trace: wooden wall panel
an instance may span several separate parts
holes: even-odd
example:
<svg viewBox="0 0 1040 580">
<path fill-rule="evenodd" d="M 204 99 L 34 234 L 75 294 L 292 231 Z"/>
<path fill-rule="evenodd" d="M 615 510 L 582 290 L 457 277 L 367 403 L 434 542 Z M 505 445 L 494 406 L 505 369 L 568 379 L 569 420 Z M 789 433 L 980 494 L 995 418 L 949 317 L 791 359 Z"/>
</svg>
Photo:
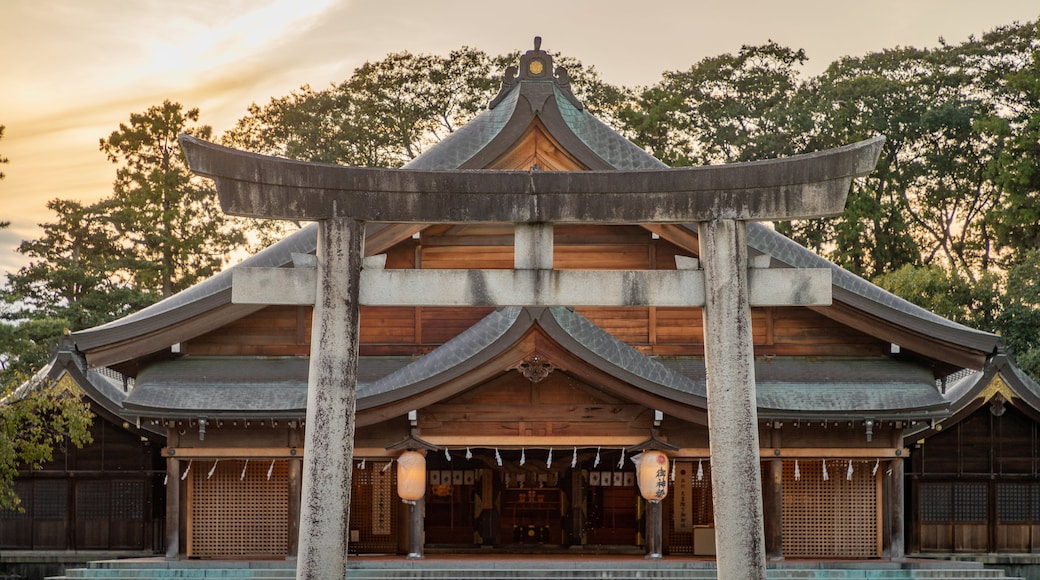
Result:
<svg viewBox="0 0 1040 580">
<path fill-rule="evenodd" d="M 522 435 L 544 436 L 556 434 L 571 436 L 628 436 L 645 434 L 652 424 L 652 413 L 646 407 L 621 400 L 601 392 L 561 371 L 555 371 L 539 383 L 532 383 L 518 372 L 510 371 L 484 385 L 420 410 L 420 424 L 425 435 L 466 435 L 478 442 L 481 436 Z"/>
<path fill-rule="evenodd" d="M 422 329 L 420 342 L 424 345 L 440 345 L 456 336 L 495 310 L 490 307 L 423 307 L 421 311 L 421 319 Z"/>
<path fill-rule="evenodd" d="M 650 253 L 648 245 L 608 245 L 604 244 L 592 246 L 565 246 L 557 245 L 554 250 L 554 268 L 561 270 L 647 270 L 650 266 Z"/>
<path fill-rule="evenodd" d="M 421 249 L 421 264 L 424 269 L 512 269 L 514 264 L 513 246 L 426 246 Z"/>
<path fill-rule="evenodd" d="M 240 356 L 299 356 L 309 354 L 309 346 L 311 315 L 311 307 L 289 306 L 271 306 L 210 332 L 182 343 L 182 352 L 192 355 L 209 356 L 231 355 Z"/>
<path fill-rule="evenodd" d="M 360 326 L 359 339 L 362 344 L 416 344 L 417 332 L 416 323 L 417 307 L 386 307 L 362 306 L 360 313 Z"/>
<path fill-rule="evenodd" d="M 644 345 L 649 343 L 649 309 L 645 307 L 581 307 L 574 310 L 601 328 L 615 337 L 629 344 Z"/>
</svg>

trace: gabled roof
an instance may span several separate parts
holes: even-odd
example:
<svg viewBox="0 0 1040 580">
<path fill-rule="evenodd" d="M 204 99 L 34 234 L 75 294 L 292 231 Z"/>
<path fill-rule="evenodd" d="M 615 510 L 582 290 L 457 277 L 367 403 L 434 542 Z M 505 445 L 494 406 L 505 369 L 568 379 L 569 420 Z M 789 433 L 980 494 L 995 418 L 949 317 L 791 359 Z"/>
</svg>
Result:
<svg viewBox="0 0 1040 580">
<path fill-rule="evenodd" d="M 942 394 L 943 398 L 949 405 L 950 416 L 943 420 L 941 424 L 922 423 L 918 428 L 909 432 L 904 438 L 908 444 L 931 436 L 958 423 L 982 407 L 987 404 L 1002 406 L 1006 404 L 1014 406 L 1040 423 L 1040 385 L 1026 374 L 1008 354 L 1002 352 L 992 357 L 986 366 L 982 371 L 965 373 L 947 385 Z"/>
<path fill-rule="evenodd" d="M 665 165 L 596 119 L 571 94 L 565 71 L 552 70 L 551 57 L 537 49 L 523 55 L 518 79 L 515 71 L 507 74 L 502 91 L 491 107 L 404 168 L 408 169 L 448 170 L 487 166 L 509 149 L 535 119 L 586 168 L 627 170 L 664 169 Z M 897 344 L 905 337 L 914 337 L 914 351 L 942 362 L 939 374 L 961 367 L 981 367 L 985 359 L 1003 343 L 998 336 L 956 324 L 901 299 L 844 270 L 762 224 L 748 223 L 748 245 L 756 252 L 772 255 L 773 267 L 826 267 L 832 270 L 835 307 L 817 308 L 819 312 L 874 336 Z M 230 304 L 231 272 L 238 267 L 285 266 L 292 263 L 292 253 L 314 253 L 317 227 L 310 225 L 241 263 L 189 289 L 141 311 L 105 325 L 72 334 L 77 348 L 86 354 L 91 366 L 116 364 L 159 351 L 254 312 L 262 307 Z M 365 248 L 368 255 L 380 253 L 423 227 L 414 225 L 368 224 Z M 695 252 L 696 225 L 676 225 L 688 242 L 685 248 Z M 535 74 L 534 61 L 541 61 L 542 68 Z"/>
</svg>

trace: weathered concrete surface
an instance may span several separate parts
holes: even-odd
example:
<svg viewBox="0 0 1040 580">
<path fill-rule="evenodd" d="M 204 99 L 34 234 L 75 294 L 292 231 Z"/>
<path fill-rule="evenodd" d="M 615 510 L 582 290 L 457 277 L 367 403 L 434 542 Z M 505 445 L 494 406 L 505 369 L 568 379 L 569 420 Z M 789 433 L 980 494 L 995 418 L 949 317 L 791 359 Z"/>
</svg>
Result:
<svg viewBox="0 0 1040 580">
<path fill-rule="evenodd" d="M 686 223 L 722 219 L 756 220 L 813 218 L 842 212 L 852 178 L 872 172 L 884 140 L 880 137 L 823 152 L 761 162 L 645 171 L 526 172 L 491 170 L 449 171 L 422 171 L 347 167 L 300 162 L 237 151 L 181 135 L 180 143 L 193 172 L 215 179 L 224 212 L 239 216 L 307 220 L 348 217 L 362 221 L 409 223 L 456 223 L 479 222 L 516 223 Z"/>
<path fill-rule="evenodd" d="M 361 275 L 360 304 L 374 306 L 575 306 L 650 306 L 699 307 L 704 305 L 703 272 L 698 270 L 616 271 L 500 270 L 364 270 Z M 238 268 L 233 271 L 232 303 L 240 304 L 312 305 L 316 301 L 317 273 L 313 268 Z M 829 305 L 831 301 L 831 272 L 827 269 L 784 269 L 752 270 L 748 272 L 751 306 Z"/>
<path fill-rule="evenodd" d="M 554 224 L 539 223 L 541 224 L 517 224 L 515 229 L 514 242 L 514 269 L 519 270 L 551 270 L 553 266 L 554 252 Z"/>
<path fill-rule="evenodd" d="M 358 297 L 365 228 L 363 223 L 347 219 L 330 219 L 320 223 L 317 243 L 319 297 L 313 312 L 312 344 L 321 346 L 312 350 L 310 358 L 306 423 L 305 465 L 303 475 L 297 578 L 304 580 L 339 580 L 345 577 L 355 423 L 359 322 L 359 304 Z"/>
<path fill-rule="evenodd" d="M 700 255 L 705 274 L 705 306 L 703 310 L 707 400 L 718 577 L 729 579 L 766 579 L 765 540 L 755 386 L 753 341 L 748 291 L 746 224 L 730 220 L 718 220 L 699 224 Z"/>
</svg>

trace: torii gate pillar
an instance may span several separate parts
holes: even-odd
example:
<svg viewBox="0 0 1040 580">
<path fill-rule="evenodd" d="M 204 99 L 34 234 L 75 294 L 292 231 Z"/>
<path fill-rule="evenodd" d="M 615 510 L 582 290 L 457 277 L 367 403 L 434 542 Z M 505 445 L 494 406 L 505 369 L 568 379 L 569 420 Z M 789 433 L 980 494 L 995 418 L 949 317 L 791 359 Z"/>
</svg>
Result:
<svg viewBox="0 0 1040 580">
<path fill-rule="evenodd" d="M 754 367 L 754 358 L 749 295 L 746 223 L 734 220 L 716 220 L 699 224 L 700 258 L 705 274 L 704 340 L 712 487 L 719 578 L 765 578 L 766 572 L 763 507 Z M 722 556 L 724 552 L 740 555 L 736 557 Z"/>
<path fill-rule="evenodd" d="M 297 570 L 300 578 L 331 577 L 324 572 L 331 571 L 341 577 L 347 552 L 355 426 L 357 365 L 358 361 L 359 291 L 365 229 L 364 223 L 347 218 L 334 218 L 319 221 L 317 245 L 317 299 L 314 304 L 311 345 L 334 345 L 334 348 L 311 348 L 305 434 L 306 469 L 303 480 Z"/>
</svg>

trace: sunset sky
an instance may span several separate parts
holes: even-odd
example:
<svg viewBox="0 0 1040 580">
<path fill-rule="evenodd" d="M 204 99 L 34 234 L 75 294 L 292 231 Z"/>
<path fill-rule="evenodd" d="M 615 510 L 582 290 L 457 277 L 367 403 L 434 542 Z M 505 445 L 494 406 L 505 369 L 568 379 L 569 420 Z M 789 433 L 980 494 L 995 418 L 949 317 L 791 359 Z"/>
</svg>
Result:
<svg viewBox="0 0 1040 580">
<path fill-rule="evenodd" d="M 465 44 L 494 54 L 531 49 L 533 36 L 542 35 L 544 49 L 569 55 L 597 68 L 606 81 L 631 87 L 659 81 L 662 71 L 687 69 L 698 60 L 772 40 L 788 47 L 806 49 L 810 61 L 804 72 L 815 75 L 837 58 L 901 46 L 934 47 L 941 36 L 949 43 L 958 43 L 1002 25 L 1035 21 L 1040 14 L 1036 0 L 878 0 L 869 3 L 828 0 L 697 2 L 693 1 L 559 0 L 550 3 L 453 0 L 181 0 L 0 0 L 0 125 L 6 125 L 0 153 L 11 161 L 0 168 L 8 177 L 0 182 L 0 221 L 12 221 L 11 227 L 0 231 L 0 276 L 26 263 L 14 250 L 21 240 L 39 237 L 38 223 L 55 221 L 44 204 L 57 196 L 89 203 L 110 194 L 115 168 L 98 149 L 98 142 L 135 113 L 168 99 L 201 109 L 201 122 L 213 126 L 217 135 L 232 126 L 252 102 L 265 103 L 307 83 L 318 89 L 349 78 L 352 70 L 367 60 L 378 60 L 391 51 L 444 54 Z"/>
</svg>

